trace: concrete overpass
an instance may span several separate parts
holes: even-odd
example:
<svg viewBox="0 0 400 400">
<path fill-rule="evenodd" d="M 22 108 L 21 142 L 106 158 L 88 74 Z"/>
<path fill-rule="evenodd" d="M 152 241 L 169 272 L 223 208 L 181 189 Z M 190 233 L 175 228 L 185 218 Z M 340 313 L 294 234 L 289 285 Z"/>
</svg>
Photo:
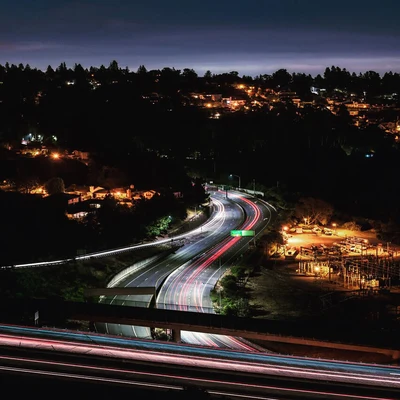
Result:
<svg viewBox="0 0 400 400">
<path fill-rule="evenodd" d="M 36 314 L 39 318 L 39 325 L 57 325 L 68 319 L 126 325 L 147 326 L 151 328 L 161 328 L 173 330 L 173 340 L 180 342 L 180 334 L 182 330 L 240 337 L 265 341 L 345 350 L 352 351 L 383 354 L 397 360 L 400 356 L 400 350 L 374 346 L 366 342 L 362 345 L 346 343 L 345 336 L 339 334 L 356 328 L 347 326 L 340 326 L 336 321 L 334 326 L 316 326 L 314 322 L 302 323 L 248 318 L 229 317 L 211 314 L 170 310 L 112 305 L 97 303 L 89 303 L 49 300 L 33 300 L 25 301 L 21 300 L 11 303 L 0 303 L 0 319 L 6 323 L 12 323 L 12 316 L 27 314 L 32 318 Z M 362 338 L 362 327 L 358 326 L 361 340 Z"/>
</svg>

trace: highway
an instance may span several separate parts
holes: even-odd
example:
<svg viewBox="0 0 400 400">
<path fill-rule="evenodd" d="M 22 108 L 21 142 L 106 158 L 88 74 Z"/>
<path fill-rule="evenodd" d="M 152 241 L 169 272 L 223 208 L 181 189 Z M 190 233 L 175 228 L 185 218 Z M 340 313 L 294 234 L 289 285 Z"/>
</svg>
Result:
<svg viewBox="0 0 400 400">
<path fill-rule="evenodd" d="M 242 222 L 244 218 L 243 209 L 234 202 L 226 198 L 221 194 L 217 194 L 213 199 L 213 212 L 211 218 L 204 224 L 200 227 L 190 232 L 185 234 L 185 245 L 172 254 L 160 261 L 139 270 L 117 284 L 118 286 L 125 287 L 152 287 L 159 288 L 171 273 L 189 260 L 199 258 L 207 250 L 213 247 L 227 236 L 232 229 L 236 229 Z M 104 324 L 98 323 L 95 328 L 99 331 L 111 334 L 144 338 L 151 338 L 150 328 L 146 327 L 127 326 L 111 324 Z M 126 305 L 139 303 L 142 306 L 148 306 L 151 300 L 151 296 L 139 295 L 133 296 L 116 296 L 103 300 L 106 302 L 112 304 Z"/>
<path fill-rule="evenodd" d="M 130 287 L 153 286 L 160 290 L 157 300 L 157 308 L 164 308 L 198 312 L 215 313 L 210 298 L 210 292 L 214 287 L 217 281 L 228 267 L 228 261 L 237 258 L 247 250 L 251 237 L 230 237 L 230 231 L 234 229 L 255 230 L 258 235 L 272 219 L 272 213 L 270 207 L 263 202 L 243 193 L 230 192 L 227 200 L 225 192 L 214 192 L 212 197 L 215 207 L 215 211 L 211 220 L 201 227 L 187 235 L 189 239 L 187 244 L 169 257 L 128 277 L 125 281 L 121 282 L 119 286 Z M 217 335 L 210 335 L 192 332 L 182 332 L 182 340 L 186 343 L 210 345 L 240 349 L 253 350 L 258 347 L 242 339 Z M 105 332 L 117 335 L 151 338 L 151 333 L 148 327 L 118 325 L 112 324 L 96 324 L 96 329 L 100 332 Z M 151 296 L 116 296 L 106 302 L 110 303 L 128 305 L 130 301 L 141 302 L 141 306 L 149 306 Z"/>
<path fill-rule="evenodd" d="M 7 382 L 23 382 L 39 378 L 44 385 L 57 383 L 57 391 L 62 383 L 66 381 L 71 392 L 75 384 L 85 384 L 88 390 L 101 390 L 112 387 L 116 390 L 129 389 L 131 394 L 138 390 L 156 392 L 182 392 L 183 387 L 194 386 L 206 389 L 212 398 L 245 399 L 363 399 L 377 400 L 400 398 L 400 367 L 394 367 L 310 359 L 217 349 L 170 343 L 163 343 L 131 338 L 118 338 L 99 335 L 30 328 L 0 326 L 0 377 L 7 377 Z M 114 395 L 120 394 L 114 390 Z"/>
<path fill-rule="evenodd" d="M 210 292 L 215 286 L 218 280 L 229 266 L 228 261 L 237 258 L 247 250 L 249 243 L 254 238 L 250 237 L 232 237 L 228 236 L 211 250 L 203 254 L 199 259 L 187 263 L 170 274 L 160 290 L 157 300 L 157 308 L 164 308 L 189 311 L 214 313 L 213 307 L 210 296 Z M 245 194 L 230 193 L 230 198 L 237 202 L 245 211 L 246 218 L 239 230 L 255 230 L 256 233 L 260 233 L 271 219 L 271 210 L 263 203 L 256 204 L 253 198 Z M 258 348 L 242 339 L 225 336 L 183 331 L 180 336 L 183 342 L 188 343 L 248 350 Z"/>
</svg>

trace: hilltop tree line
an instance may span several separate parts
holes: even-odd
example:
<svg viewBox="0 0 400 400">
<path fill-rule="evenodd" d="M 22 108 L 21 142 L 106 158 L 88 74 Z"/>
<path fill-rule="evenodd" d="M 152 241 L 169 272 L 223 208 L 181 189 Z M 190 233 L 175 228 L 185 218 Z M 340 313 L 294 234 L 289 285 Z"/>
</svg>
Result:
<svg viewBox="0 0 400 400">
<path fill-rule="evenodd" d="M 116 60 L 112 60 L 107 68 L 106 66 L 84 68 L 81 64 L 75 63 L 73 67 L 68 67 L 64 61 L 54 69 L 49 65 L 45 71 L 32 67 L 28 64 L 10 64 L 0 65 L 0 82 L 13 85 L 24 86 L 27 94 L 33 87 L 39 90 L 45 88 L 48 83 L 62 84 L 66 81 L 75 81 L 76 84 L 87 85 L 89 80 L 94 79 L 101 84 L 109 84 L 117 81 L 121 83 L 134 83 L 137 88 L 147 91 L 160 90 L 165 94 L 175 94 L 175 90 L 192 90 L 205 87 L 211 84 L 224 85 L 242 82 L 266 88 L 274 89 L 289 88 L 303 94 L 308 94 L 311 86 L 326 89 L 329 93 L 335 89 L 345 90 L 358 95 L 365 94 L 370 97 L 396 93 L 400 92 L 400 73 L 389 71 L 383 74 L 370 70 L 358 73 L 336 66 L 326 67 L 324 73 L 314 76 L 303 73 L 290 73 L 285 69 L 280 69 L 271 74 L 261 74 L 254 77 L 245 75 L 240 76 L 238 72 L 234 71 L 218 74 L 208 71 L 202 76 L 198 75 L 194 69 L 186 68 L 182 70 L 169 67 L 153 70 L 147 70 L 143 64 L 134 72 L 127 67 L 121 68 Z"/>
<path fill-rule="evenodd" d="M 253 123 L 257 124 L 256 129 L 246 129 L 246 124 L 236 118 L 222 121 L 209 121 L 209 112 L 190 105 L 188 95 L 192 92 L 220 93 L 226 96 L 238 93 L 232 87 L 232 83 L 248 83 L 260 88 L 295 90 L 302 99 L 312 96 L 309 88 L 313 85 L 329 90 L 346 90 L 364 98 L 369 101 L 390 93 L 391 100 L 382 98 L 378 101 L 396 102 L 397 97 L 392 94 L 400 91 L 400 74 L 389 72 L 381 77 L 378 73 L 370 71 L 357 75 L 339 67 L 326 68 L 324 75 L 313 76 L 300 73 L 291 74 L 283 68 L 270 75 L 240 77 L 237 71 L 215 75 L 209 71 L 200 78 L 193 69 L 176 70 L 172 68 L 148 71 L 143 65 L 135 72 L 120 67 L 115 60 L 107 66 L 84 68 L 79 63 L 69 69 L 64 62 L 54 70 L 50 65 L 45 72 L 26 65 L 0 65 L 0 142 L 19 144 L 22 137 L 29 133 L 42 136 L 47 144 L 53 144 L 53 138 L 57 138 L 59 146 L 70 149 L 76 148 L 111 153 L 139 154 L 150 149 L 160 154 L 183 158 L 200 151 L 202 157 L 214 158 L 243 145 L 253 149 L 266 142 L 282 145 L 292 140 L 294 136 L 290 130 L 293 123 L 305 133 L 294 138 L 303 147 L 312 147 L 319 143 L 323 147 L 336 146 L 338 142 L 351 145 L 357 135 L 350 139 L 344 129 L 337 129 L 337 123 L 322 101 L 318 110 L 311 106 L 302 111 L 277 104 L 272 111 L 268 108 L 253 109 Z M 339 114 L 346 125 L 350 120 L 345 106 Z M 381 116 L 394 119 L 394 114 L 389 114 Z M 157 93 L 155 102 L 148 98 Z M 228 131 L 232 140 L 227 141 Z M 238 134 L 238 125 L 243 130 Z M 318 129 L 313 129 L 314 122 Z"/>
</svg>

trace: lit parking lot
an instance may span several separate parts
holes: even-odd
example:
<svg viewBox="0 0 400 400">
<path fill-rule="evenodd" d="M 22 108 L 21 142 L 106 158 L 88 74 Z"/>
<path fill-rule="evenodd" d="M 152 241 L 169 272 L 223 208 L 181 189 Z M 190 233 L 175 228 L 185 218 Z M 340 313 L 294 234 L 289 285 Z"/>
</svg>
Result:
<svg viewBox="0 0 400 400">
<path fill-rule="evenodd" d="M 282 252 L 287 256 L 293 257 L 294 248 L 297 250 L 296 258 L 322 256 L 334 255 L 357 256 L 364 255 L 387 256 L 392 256 L 396 257 L 400 255 L 399 248 L 390 243 L 381 243 L 372 232 L 357 232 L 339 229 L 332 235 L 326 235 L 322 233 L 290 233 L 287 238 L 286 245 Z"/>
</svg>

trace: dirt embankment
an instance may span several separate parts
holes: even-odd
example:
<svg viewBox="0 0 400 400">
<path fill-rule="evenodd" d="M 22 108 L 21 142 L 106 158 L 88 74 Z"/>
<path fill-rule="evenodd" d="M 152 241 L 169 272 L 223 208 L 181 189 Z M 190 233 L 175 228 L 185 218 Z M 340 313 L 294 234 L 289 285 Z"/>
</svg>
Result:
<svg viewBox="0 0 400 400">
<path fill-rule="evenodd" d="M 322 303 L 321 298 L 328 291 L 332 290 L 327 283 L 312 277 L 306 277 L 296 274 L 296 264 L 289 264 L 282 262 L 278 262 L 262 267 L 252 276 L 249 279 L 246 286 L 249 290 L 250 298 L 250 303 L 256 310 L 255 318 L 263 318 L 285 320 L 291 320 L 308 319 L 311 317 L 320 315 Z"/>
<path fill-rule="evenodd" d="M 329 303 L 330 294 L 335 293 L 336 301 L 349 295 L 350 291 L 337 284 L 331 284 L 326 281 L 309 276 L 301 276 L 296 273 L 297 264 L 290 264 L 283 262 L 270 262 L 265 264 L 255 274 L 248 279 L 246 287 L 249 293 L 250 303 L 255 311 L 254 317 L 267 319 L 297 321 L 301 324 L 316 325 L 320 324 L 327 319 L 331 321 L 336 319 L 342 323 L 345 318 L 351 319 L 352 315 L 345 309 L 351 309 L 350 302 L 343 302 L 336 306 Z M 341 351 L 325 348 L 282 344 L 275 342 L 256 342 L 267 349 L 282 354 L 363 362 L 393 364 L 393 360 L 381 354 L 360 352 Z M 371 302 L 368 302 L 368 308 L 362 316 L 358 314 L 357 318 L 367 318 L 371 308 Z M 377 298 L 372 300 L 372 304 L 383 301 Z M 357 343 L 353 337 L 352 342 Z"/>
</svg>

